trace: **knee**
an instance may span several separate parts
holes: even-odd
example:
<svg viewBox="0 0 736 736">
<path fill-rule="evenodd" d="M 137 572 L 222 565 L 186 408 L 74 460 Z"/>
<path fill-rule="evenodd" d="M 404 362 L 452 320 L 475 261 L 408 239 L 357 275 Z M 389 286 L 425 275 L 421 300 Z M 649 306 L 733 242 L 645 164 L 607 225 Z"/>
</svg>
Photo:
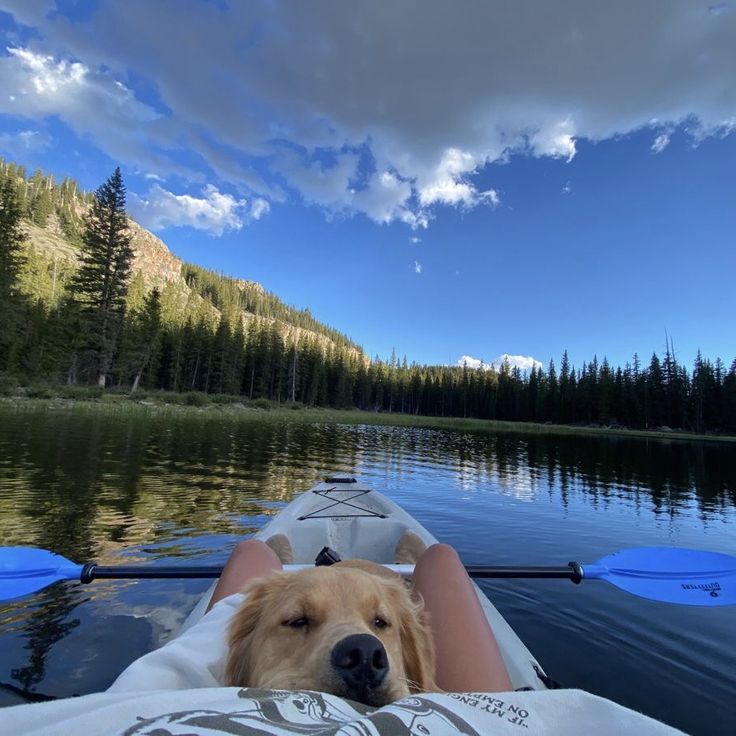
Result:
<svg viewBox="0 0 736 736">
<path fill-rule="evenodd" d="M 240 542 L 236 545 L 231 554 L 231 559 L 241 559 L 256 558 L 265 556 L 269 557 L 273 552 L 265 543 L 257 539 L 248 539 Z"/>
<path fill-rule="evenodd" d="M 431 546 L 422 554 L 418 564 L 425 565 L 437 566 L 436 565 L 461 567 L 463 566 L 457 551 L 449 545 L 439 543 Z"/>
</svg>

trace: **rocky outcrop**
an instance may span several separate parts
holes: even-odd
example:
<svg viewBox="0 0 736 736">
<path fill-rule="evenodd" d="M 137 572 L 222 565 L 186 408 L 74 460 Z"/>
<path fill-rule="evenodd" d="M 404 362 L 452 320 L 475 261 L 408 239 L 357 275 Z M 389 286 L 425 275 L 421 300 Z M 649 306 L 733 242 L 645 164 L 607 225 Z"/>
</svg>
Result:
<svg viewBox="0 0 736 736">
<path fill-rule="evenodd" d="M 161 288 L 170 282 L 183 281 L 182 274 L 182 261 L 171 252 L 164 242 L 149 231 L 144 229 L 133 220 L 129 220 L 129 224 L 131 239 L 131 245 L 134 251 L 133 272 L 140 271 L 147 289 Z"/>
<path fill-rule="evenodd" d="M 132 268 L 133 273 L 141 272 L 146 289 L 163 288 L 167 283 L 181 281 L 183 285 L 182 268 L 183 262 L 172 253 L 163 241 L 133 221 L 129 220 L 131 243 L 134 253 Z M 60 258 L 75 263 L 79 260 L 79 249 L 66 238 L 55 214 L 50 214 L 45 228 L 28 221 L 23 221 L 23 229 L 27 236 L 27 242 L 51 260 Z"/>
</svg>

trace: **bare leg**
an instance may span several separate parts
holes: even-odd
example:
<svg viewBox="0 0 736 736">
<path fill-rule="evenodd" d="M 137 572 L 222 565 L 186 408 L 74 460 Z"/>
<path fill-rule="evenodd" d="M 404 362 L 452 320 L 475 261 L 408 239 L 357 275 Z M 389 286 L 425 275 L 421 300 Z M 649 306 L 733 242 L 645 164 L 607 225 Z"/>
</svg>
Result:
<svg viewBox="0 0 736 736">
<path fill-rule="evenodd" d="M 267 575 L 282 569 L 281 561 L 275 552 L 265 543 L 255 539 L 250 539 L 239 543 L 232 552 L 222 572 L 207 608 L 207 613 L 220 600 L 228 596 L 242 591 L 245 586 L 250 580 Z"/>
<path fill-rule="evenodd" d="M 486 619 L 471 582 L 455 550 L 448 545 L 436 544 L 427 549 L 416 564 L 413 579 L 413 589 L 421 594 L 428 612 L 437 654 L 437 685 L 447 692 L 499 692 L 513 689 L 494 635 Z"/>
</svg>

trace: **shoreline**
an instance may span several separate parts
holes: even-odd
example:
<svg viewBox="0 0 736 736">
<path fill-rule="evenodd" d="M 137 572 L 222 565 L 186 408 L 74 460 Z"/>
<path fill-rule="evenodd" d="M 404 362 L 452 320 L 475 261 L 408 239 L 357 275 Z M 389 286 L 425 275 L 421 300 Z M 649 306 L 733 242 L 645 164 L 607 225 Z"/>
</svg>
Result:
<svg viewBox="0 0 736 736">
<path fill-rule="evenodd" d="M 536 434 L 654 439 L 661 441 L 736 443 L 736 436 L 728 435 L 699 434 L 676 430 L 644 430 L 602 426 L 546 424 L 454 417 L 439 417 L 368 411 L 357 409 L 338 409 L 307 407 L 301 404 L 279 404 L 261 399 L 245 400 L 241 397 L 229 397 L 196 393 L 158 396 L 153 392 L 141 392 L 136 398 L 126 393 L 104 393 L 89 389 L 77 389 L 73 392 L 76 396 L 0 396 L 0 409 L 71 411 L 102 415 L 196 417 L 209 419 L 286 421 L 296 423 L 323 423 L 389 426 L 440 429 L 493 433 Z"/>
</svg>

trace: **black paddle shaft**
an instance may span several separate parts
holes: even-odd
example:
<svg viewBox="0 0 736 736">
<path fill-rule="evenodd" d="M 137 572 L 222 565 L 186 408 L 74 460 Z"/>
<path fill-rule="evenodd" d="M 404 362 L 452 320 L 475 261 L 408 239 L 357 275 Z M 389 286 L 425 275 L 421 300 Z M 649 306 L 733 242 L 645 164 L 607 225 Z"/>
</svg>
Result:
<svg viewBox="0 0 736 736">
<path fill-rule="evenodd" d="M 522 567 L 513 566 L 503 567 L 465 566 L 466 571 L 471 578 L 500 579 L 568 579 L 577 584 L 583 579 L 583 570 L 580 564 L 576 562 L 570 562 L 567 566 L 561 567 L 532 566 Z"/>
<path fill-rule="evenodd" d="M 81 583 L 88 583 L 96 579 L 211 579 L 218 578 L 222 571 L 222 566 L 118 566 L 107 567 L 89 563 L 84 566 L 80 579 Z M 474 578 L 497 579 L 569 579 L 578 584 L 584 578 L 582 569 L 578 562 L 572 562 L 564 567 L 545 567 L 541 566 L 531 567 L 499 567 L 465 566 L 469 576 Z"/>
<path fill-rule="evenodd" d="M 219 578 L 223 570 L 222 566 L 144 566 L 99 566 L 94 563 L 89 563 L 84 566 L 79 582 L 88 583 L 98 579 L 212 579 Z"/>
</svg>

